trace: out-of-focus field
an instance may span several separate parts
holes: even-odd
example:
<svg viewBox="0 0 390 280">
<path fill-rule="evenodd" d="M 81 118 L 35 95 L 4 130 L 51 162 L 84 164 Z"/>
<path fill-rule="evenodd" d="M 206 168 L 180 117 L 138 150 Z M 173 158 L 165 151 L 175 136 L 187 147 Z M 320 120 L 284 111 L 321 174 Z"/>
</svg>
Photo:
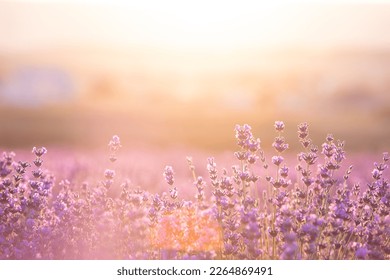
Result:
<svg viewBox="0 0 390 280">
<path fill-rule="evenodd" d="M 263 55 L 249 65 L 255 54 L 248 55 L 247 61 L 236 60 L 247 65 L 234 70 L 234 63 L 224 70 L 219 65 L 214 73 L 203 72 L 208 64 L 199 63 L 200 71 L 191 70 L 192 76 L 186 80 L 178 67 L 170 66 L 171 73 L 162 71 L 155 73 L 151 69 L 133 71 L 129 57 L 124 54 L 112 58 L 105 71 L 103 66 L 94 69 L 90 61 L 83 61 L 78 55 L 70 56 L 67 61 L 77 61 L 77 67 L 64 61 L 51 69 L 48 62 L 35 67 L 34 60 L 30 57 L 21 65 L 15 62 L 2 63 L 0 86 L 0 145 L 4 147 L 29 147 L 38 143 L 90 147 L 99 146 L 113 134 L 119 134 L 125 142 L 149 144 L 159 147 L 177 145 L 220 150 L 232 147 L 232 127 L 238 123 L 250 123 L 265 143 L 272 143 L 272 124 L 275 119 L 284 120 L 288 128 L 286 132 L 287 140 L 295 137 L 296 125 L 305 120 L 313 127 L 312 138 L 320 142 L 330 131 L 347 142 L 347 149 L 373 151 L 389 148 L 390 92 L 390 54 L 377 52 L 337 53 L 314 53 L 310 55 L 299 53 Z M 60 70 L 70 77 L 71 90 L 65 91 L 50 76 Z M 128 62 L 128 68 L 115 69 L 120 58 Z M 97 60 L 114 54 L 103 52 L 95 56 Z M 166 57 L 152 52 L 157 61 Z M 35 78 L 36 86 L 30 85 Z M 185 89 L 181 88 L 181 83 L 185 83 Z"/>
<path fill-rule="evenodd" d="M 224 107 L 217 102 L 205 99 L 188 103 L 174 101 L 165 103 L 136 101 L 125 108 L 114 109 L 91 105 L 55 105 L 29 108 L 21 107 L 0 107 L 0 131 L 1 135 L 0 146 L 6 148 L 24 147 L 29 148 L 35 145 L 74 146 L 88 148 L 101 147 L 112 134 L 119 134 L 125 143 L 136 148 L 138 144 L 149 145 L 156 147 L 183 146 L 211 150 L 224 150 L 233 148 L 232 128 L 239 123 L 247 123 L 252 126 L 256 134 L 261 135 L 261 139 L 265 146 L 270 146 L 273 136 L 271 123 L 276 119 L 284 120 L 287 126 L 286 135 L 287 140 L 295 139 L 297 124 L 306 120 L 313 128 L 311 137 L 317 142 L 323 141 L 327 133 L 332 132 L 336 137 L 345 140 L 347 150 L 354 151 L 380 151 L 389 148 L 390 130 L 389 124 L 390 114 L 388 103 L 380 103 L 376 109 L 358 108 L 350 107 L 348 103 L 354 99 L 345 101 L 344 107 L 337 110 L 332 110 L 325 104 L 326 100 L 316 102 L 293 112 L 280 110 L 276 107 L 256 105 L 249 109 L 239 110 Z M 295 149 L 296 145 L 292 144 L 291 148 Z M 333 101 L 338 104 L 337 100 Z"/>
</svg>

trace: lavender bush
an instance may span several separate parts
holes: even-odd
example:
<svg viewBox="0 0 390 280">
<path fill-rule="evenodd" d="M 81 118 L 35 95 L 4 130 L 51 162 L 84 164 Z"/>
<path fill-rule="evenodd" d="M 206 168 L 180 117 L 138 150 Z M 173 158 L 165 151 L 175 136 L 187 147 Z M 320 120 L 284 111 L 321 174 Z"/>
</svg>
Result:
<svg viewBox="0 0 390 280">
<path fill-rule="evenodd" d="M 17 161 L 14 153 L 3 153 L 0 164 L 0 259 L 326 259 L 390 259 L 390 199 L 389 182 L 385 174 L 390 156 L 385 152 L 381 161 L 374 163 L 370 181 L 360 182 L 353 181 L 353 166 L 343 166 L 345 158 L 344 143 L 329 135 L 319 148 L 310 140 L 308 126 L 305 122 L 298 126 L 298 137 L 303 151 L 297 154 L 297 166 L 287 166 L 284 153 L 290 148 L 282 134 L 286 126 L 279 120 L 275 124 L 276 136 L 272 146 L 276 153 L 268 159 L 262 149 L 260 139 L 253 137 L 250 125 L 236 126 L 235 133 L 238 149 L 234 154 L 236 162 L 230 169 L 218 168 L 214 158 L 208 158 L 206 167 L 208 178 L 198 176 L 191 157 L 187 159 L 193 182 L 192 186 L 176 186 L 174 167 L 166 166 L 161 179 L 165 179 L 167 187 L 165 192 L 151 193 L 133 185 L 128 181 L 123 182 L 117 195 L 112 194 L 110 190 L 117 187 L 115 165 L 121 146 L 119 137 L 115 135 L 109 143 L 110 168 L 106 169 L 98 183 L 92 186 L 87 183 L 78 186 L 67 180 L 56 181 L 55 175 L 45 168 L 44 158 L 47 152 L 46 148 L 32 148 L 35 159 L 31 162 Z M 196 192 L 194 199 L 185 199 L 180 195 L 190 188 Z"/>
</svg>

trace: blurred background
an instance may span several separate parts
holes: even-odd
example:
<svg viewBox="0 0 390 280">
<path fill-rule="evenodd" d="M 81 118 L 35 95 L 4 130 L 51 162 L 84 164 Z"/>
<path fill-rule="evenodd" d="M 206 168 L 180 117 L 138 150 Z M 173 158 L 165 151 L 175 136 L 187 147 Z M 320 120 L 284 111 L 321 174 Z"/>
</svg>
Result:
<svg viewBox="0 0 390 280">
<path fill-rule="evenodd" d="M 377 151 L 390 150 L 390 1 L 205 1 L 153 0 L 137 1 L 59 1 L 0 1 L 0 148 L 30 148 L 39 145 L 88 149 L 105 147 L 112 135 L 119 134 L 124 146 L 131 147 L 149 146 L 158 148 L 176 146 L 219 151 L 235 147 L 233 125 L 247 123 L 253 127 L 255 135 L 261 138 L 264 147 L 270 147 L 274 136 L 273 126 L 274 120 L 284 120 L 286 124 L 286 137 L 292 148 L 299 148 L 295 130 L 299 123 L 305 121 L 310 124 L 311 136 L 319 145 L 329 131 L 347 142 L 347 151 Z"/>
</svg>

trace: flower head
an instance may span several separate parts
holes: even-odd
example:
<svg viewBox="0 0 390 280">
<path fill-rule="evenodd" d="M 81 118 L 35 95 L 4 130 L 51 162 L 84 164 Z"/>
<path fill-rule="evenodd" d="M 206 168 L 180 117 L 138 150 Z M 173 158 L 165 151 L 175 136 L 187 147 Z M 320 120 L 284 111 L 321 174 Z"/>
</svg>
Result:
<svg viewBox="0 0 390 280">
<path fill-rule="evenodd" d="M 365 247 L 361 247 L 357 249 L 355 253 L 356 258 L 359 259 L 365 259 L 368 253 L 368 249 Z"/>
<path fill-rule="evenodd" d="M 273 156 L 272 159 L 271 158 L 273 164 L 277 166 L 278 166 L 283 162 L 284 158 L 281 156 Z"/>
<path fill-rule="evenodd" d="M 108 145 L 110 150 L 110 156 L 109 158 L 111 162 L 117 161 L 116 160 L 116 154 L 121 147 L 120 140 L 119 136 L 115 135 L 114 135 L 110 141 Z"/>
<path fill-rule="evenodd" d="M 281 132 L 284 130 L 285 126 L 284 122 L 282 121 L 275 121 L 274 128 L 275 126 L 276 131 Z"/>
<path fill-rule="evenodd" d="M 47 153 L 47 149 L 45 147 L 41 147 L 37 148 L 38 147 L 33 147 L 32 152 L 33 153 L 38 157 L 40 157 Z"/>
<path fill-rule="evenodd" d="M 163 174 L 165 180 L 169 185 L 173 185 L 174 183 L 174 172 L 172 166 L 166 166 Z"/>
<path fill-rule="evenodd" d="M 114 170 L 106 169 L 104 173 L 105 178 L 110 180 L 114 178 L 115 174 L 115 171 Z"/>
</svg>

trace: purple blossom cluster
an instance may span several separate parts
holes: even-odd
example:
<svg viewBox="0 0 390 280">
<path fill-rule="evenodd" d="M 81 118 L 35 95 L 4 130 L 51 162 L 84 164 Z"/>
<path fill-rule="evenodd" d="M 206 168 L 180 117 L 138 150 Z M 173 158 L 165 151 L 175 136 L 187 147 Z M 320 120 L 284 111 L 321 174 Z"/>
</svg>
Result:
<svg viewBox="0 0 390 280">
<path fill-rule="evenodd" d="M 161 174 L 167 185 L 166 192 L 152 193 L 134 186 L 129 181 L 117 182 L 115 167 L 121 143 L 117 135 L 109 141 L 109 165 L 101 175 L 101 179 L 93 185 L 87 183 L 79 184 L 66 180 L 56 180 L 56 176 L 45 168 L 44 159 L 48 151 L 43 147 L 33 148 L 32 152 L 35 157 L 31 162 L 17 161 L 15 153 L 4 152 L 0 160 L 0 259 L 307 259 L 311 260 L 318 259 L 390 259 L 390 198 L 389 181 L 386 173 L 390 156 L 385 152 L 380 162 L 375 162 L 368 181 L 356 182 L 353 178 L 353 165 L 343 167 L 346 156 L 343 143 L 329 134 L 321 146 L 316 146 L 309 137 L 309 127 L 307 123 L 299 124 L 297 132 L 302 151 L 298 153 L 296 166 L 287 166 L 285 153 L 290 147 L 284 137 L 285 123 L 277 120 L 274 125 L 276 136 L 272 144 L 274 152 L 268 159 L 259 139 L 255 138 L 249 125 L 235 126 L 235 133 L 238 149 L 234 154 L 237 163 L 228 168 L 218 168 L 215 158 L 207 158 L 206 176 L 199 176 L 191 158 L 187 158 L 193 184 L 185 187 L 176 184 L 174 167 L 167 165 Z M 184 199 L 182 195 L 191 188 L 195 194 L 194 199 Z"/>
</svg>

